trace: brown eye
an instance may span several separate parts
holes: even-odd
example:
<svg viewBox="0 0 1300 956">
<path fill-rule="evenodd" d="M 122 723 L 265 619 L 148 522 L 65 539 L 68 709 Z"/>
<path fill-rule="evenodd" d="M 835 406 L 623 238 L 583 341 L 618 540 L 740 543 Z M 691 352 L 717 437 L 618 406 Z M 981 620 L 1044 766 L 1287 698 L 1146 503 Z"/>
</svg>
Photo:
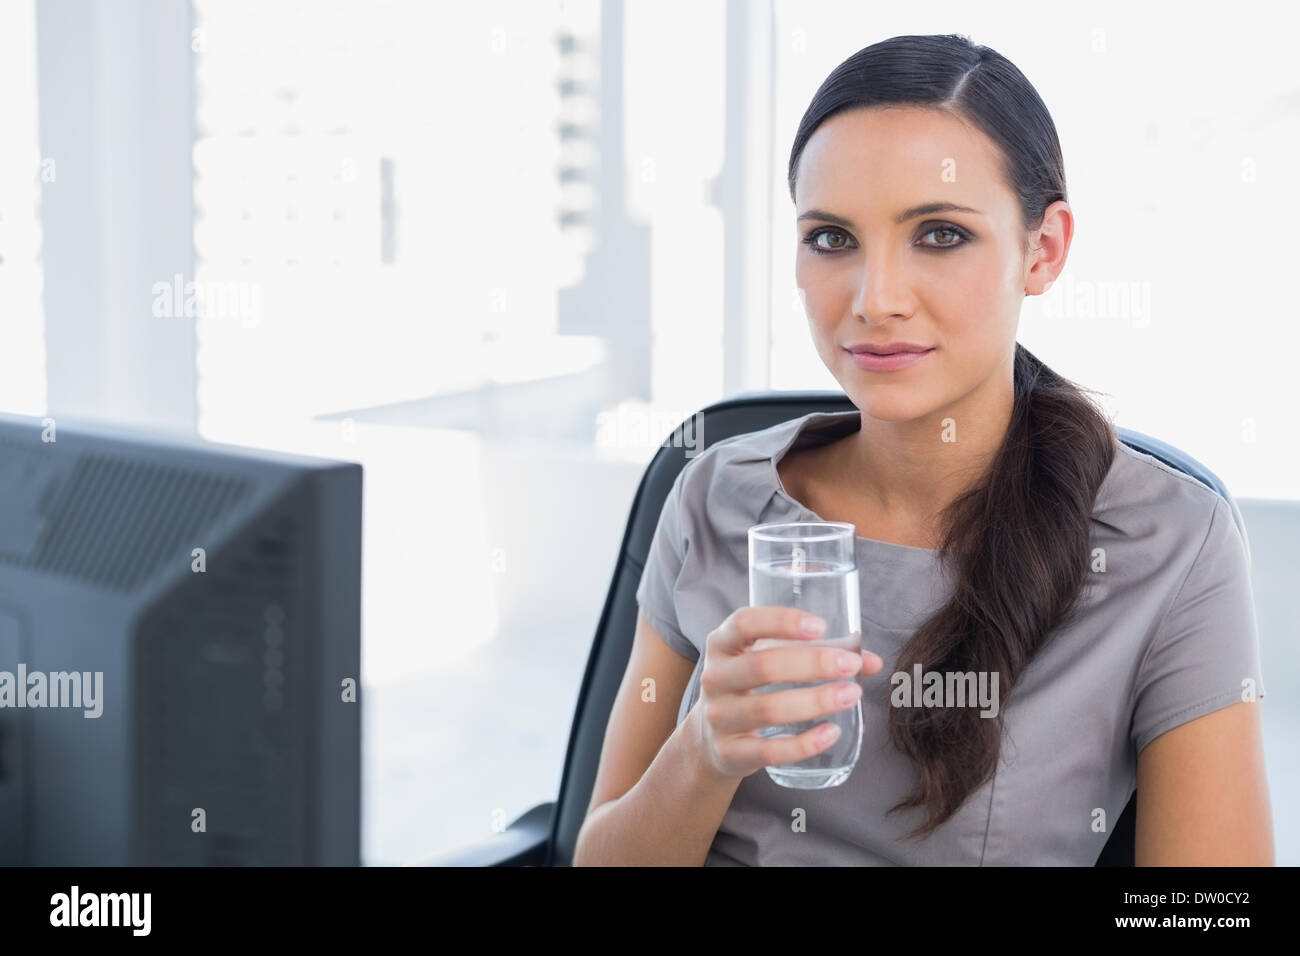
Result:
<svg viewBox="0 0 1300 956">
<path fill-rule="evenodd" d="M 828 247 L 820 245 L 816 241 L 823 236 L 839 237 L 844 240 L 848 238 L 846 234 L 838 230 L 823 228 L 814 231 L 801 241 L 813 251 L 820 255 L 831 254 L 846 247 L 842 244 L 838 245 L 833 244 Z"/>
<path fill-rule="evenodd" d="M 948 234 L 951 238 L 947 241 L 942 241 L 934 243 L 922 243 L 925 247 L 937 249 L 951 248 L 965 244 L 969 238 L 962 229 L 949 225 L 938 225 L 925 232 L 922 236 L 929 236 L 937 234 Z"/>
</svg>

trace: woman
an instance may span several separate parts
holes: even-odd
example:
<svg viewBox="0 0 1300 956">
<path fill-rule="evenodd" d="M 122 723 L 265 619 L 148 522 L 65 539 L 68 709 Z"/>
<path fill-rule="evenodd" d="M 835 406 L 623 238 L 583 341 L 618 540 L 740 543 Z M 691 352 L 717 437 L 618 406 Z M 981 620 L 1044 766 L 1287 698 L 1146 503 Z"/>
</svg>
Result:
<svg viewBox="0 0 1300 956">
<path fill-rule="evenodd" d="M 1257 703 L 1263 692 L 1246 550 L 1226 503 L 1208 487 L 1116 441 L 1112 426 L 1078 387 L 1055 374 L 1015 342 L 1022 298 L 1044 293 L 1064 268 L 1073 229 L 1055 126 L 1031 84 L 1007 59 L 960 36 L 903 36 L 867 47 L 836 68 L 817 92 L 797 131 L 787 176 L 798 228 L 796 271 L 817 352 L 858 410 L 816 414 L 716 443 L 683 468 L 664 507 L 637 595 L 641 610 L 633 652 L 610 719 L 591 805 L 575 851 L 575 863 L 749 865 L 816 864 L 1093 865 L 1135 787 L 1139 793 L 1136 851 L 1138 865 L 1272 864 L 1273 845 Z M 747 608 L 746 529 L 761 522 L 820 519 L 854 522 L 863 608 L 863 654 L 840 672 L 830 649 L 749 649 L 758 637 L 797 637 L 801 614 L 789 608 Z M 757 727 L 816 719 L 859 700 L 864 740 L 859 764 L 844 785 L 816 792 L 781 788 L 758 769 L 801 760 L 829 744 L 819 727 L 787 740 L 758 737 Z M 914 707 L 891 698 L 890 674 L 910 674 L 925 671 L 996 674 L 1002 703 L 994 720 L 974 706 Z M 752 688 L 789 679 L 831 684 L 756 696 Z"/>
</svg>

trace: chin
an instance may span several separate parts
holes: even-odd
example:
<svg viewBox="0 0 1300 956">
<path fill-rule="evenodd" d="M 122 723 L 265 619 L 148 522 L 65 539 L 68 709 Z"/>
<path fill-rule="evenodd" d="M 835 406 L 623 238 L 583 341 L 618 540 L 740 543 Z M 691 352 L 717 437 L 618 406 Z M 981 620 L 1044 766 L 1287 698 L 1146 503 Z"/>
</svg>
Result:
<svg viewBox="0 0 1300 956">
<path fill-rule="evenodd" d="M 862 414 L 879 421 L 892 422 L 905 422 L 921 417 L 928 410 L 912 396 L 884 394 L 895 390 L 884 388 L 857 393 L 846 392 Z"/>
<path fill-rule="evenodd" d="M 863 408 L 863 414 L 868 415 L 876 421 L 896 423 L 902 423 L 915 420 L 924 416 L 923 412 L 908 408 L 899 409 L 892 407 L 878 410 L 870 407 Z"/>
</svg>

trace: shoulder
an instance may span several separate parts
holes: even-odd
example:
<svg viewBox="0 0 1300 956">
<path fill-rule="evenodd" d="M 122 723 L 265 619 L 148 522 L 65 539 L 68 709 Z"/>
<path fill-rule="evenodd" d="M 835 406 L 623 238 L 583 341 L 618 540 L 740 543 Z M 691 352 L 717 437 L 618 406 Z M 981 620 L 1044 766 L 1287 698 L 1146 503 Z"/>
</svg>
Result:
<svg viewBox="0 0 1300 956">
<path fill-rule="evenodd" d="M 1093 512 L 1093 520 L 1125 540 L 1149 543 L 1150 557 L 1157 560 L 1182 559 L 1191 562 L 1204 544 L 1216 519 L 1236 530 L 1231 509 L 1221 495 L 1201 481 L 1174 468 L 1150 455 L 1117 441 L 1115 459 L 1098 492 Z"/>
<path fill-rule="evenodd" d="M 1104 505 L 1095 512 L 1094 542 L 1102 547 L 1109 570 L 1119 574 L 1109 592 L 1126 595 L 1125 606 L 1143 609 L 1145 640 L 1133 693 L 1146 699 L 1135 721 L 1135 741 L 1138 751 L 1173 720 L 1194 716 L 1190 708 L 1211 699 L 1226 700 L 1238 691 L 1236 676 L 1250 675 L 1259 685 L 1256 628 L 1248 544 L 1228 502 L 1212 488 L 1144 453 L 1123 446 L 1108 477 Z M 1235 677 L 1229 685 L 1218 683 L 1228 673 Z"/>
<path fill-rule="evenodd" d="M 696 455 L 688 457 L 676 481 L 683 504 L 703 503 L 715 495 L 738 497 L 769 495 L 774 489 L 772 457 L 791 444 L 809 416 L 781 422 L 765 428 L 720 438 Z"/>
</svg>

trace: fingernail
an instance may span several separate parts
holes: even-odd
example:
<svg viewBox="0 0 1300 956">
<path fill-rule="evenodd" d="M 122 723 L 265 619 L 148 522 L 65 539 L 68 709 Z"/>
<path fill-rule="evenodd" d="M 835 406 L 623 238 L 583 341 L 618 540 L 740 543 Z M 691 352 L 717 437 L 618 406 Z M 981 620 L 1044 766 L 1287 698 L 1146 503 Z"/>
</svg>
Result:
<svg viewBox="0 0 1300 956">
<path fill-rule="evenodd" d="M 837 662 L 838 668 L 841 673 L 850 673 L 857 670 L 861 662 L 861 658 L 859 655 L 847 652 L 840 652 L 837 656 Z"/>
<path fill-rule="evenodd" d="M 814 615 L 805 615 L 802 621 L 801 627 L 804 634 L 814 637 L 821 635 L 824 632 L 826 625 L 825 621 Z"/>
</svg>

